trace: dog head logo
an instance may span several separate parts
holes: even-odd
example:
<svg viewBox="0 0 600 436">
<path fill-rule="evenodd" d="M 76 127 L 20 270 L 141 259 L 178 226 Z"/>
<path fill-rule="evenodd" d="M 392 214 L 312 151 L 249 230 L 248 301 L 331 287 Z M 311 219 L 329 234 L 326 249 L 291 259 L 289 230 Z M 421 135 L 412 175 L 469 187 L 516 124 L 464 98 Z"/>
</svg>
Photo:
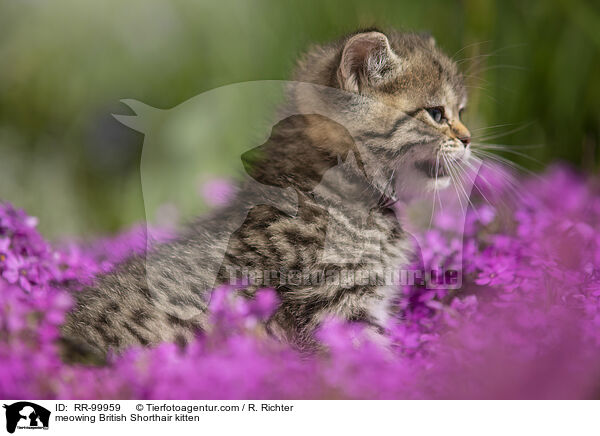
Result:
<svg viewBox="0 0 600 436">
<path fill-rule="evenodd" d="M 9 433 L 14 433 L 16 429 L 48 429 L 50 415 L 50 411 L 43 407 L 31 402 L 22 401 L 8 405 L 4 405 L 6 416 L 6 428 Z"/>
</svg>

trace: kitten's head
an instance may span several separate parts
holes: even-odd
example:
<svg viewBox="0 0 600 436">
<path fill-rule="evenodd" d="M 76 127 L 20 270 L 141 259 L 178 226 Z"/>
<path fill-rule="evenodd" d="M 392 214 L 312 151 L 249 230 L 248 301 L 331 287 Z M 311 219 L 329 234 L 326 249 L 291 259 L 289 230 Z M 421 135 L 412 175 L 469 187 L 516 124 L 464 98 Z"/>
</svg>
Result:
<svg viewBox="0 0 600 436">
<path fill-rule="evenodd" d="M 431 35 L 391 32 L 387 34 L 377 31 L 366 31 L 353 34 L 336 43 L 314 48 L 301 61 L 295 75 L 296 81 L 309 82 L 340 91 L 320 93 L 320 113 L 325 112 L 348 129 L 354 139 L 374 184 L 388 195 L 391 185 L 409 189 L 446 187 L 450 182 L 450 165 L 469 157 L 470 133 L 460 119 L 467 101 L 463 79 L 454 62 L 437 48 Z M 312 111 L 315 102 L 303 94 L 295 99 L 300 110 Z"/>
</svg>

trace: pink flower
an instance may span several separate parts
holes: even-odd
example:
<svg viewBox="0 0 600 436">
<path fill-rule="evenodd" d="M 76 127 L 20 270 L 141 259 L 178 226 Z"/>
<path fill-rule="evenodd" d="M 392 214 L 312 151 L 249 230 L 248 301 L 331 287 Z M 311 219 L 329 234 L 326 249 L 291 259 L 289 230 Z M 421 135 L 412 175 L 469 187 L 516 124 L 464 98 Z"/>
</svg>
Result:
<svg viewBox="0 0 600 436">
<path fill-rule="evenodd" d="M 31 292 L 32 286 L 32 281 L 36 278 L 33 274 L 34 268 L 27 260 L 22 257 L 17 255 L 18 256 L 11 256 L 6 259 L 5 266 L 6 269 L 2 272 L 2 276 L 11 284 L 18 284 L 21 288 L 27 292 Z"/>
<path fill-rule="evenodd" d="M 133 347 L 120 356 L 110 355 L 110 365 L 102 368 L 63 364 L 56 347 L 62 321 L 73 302 L 65 288 L 76 289 L 135 253 L 143 253 L 154 240 L 165 241 L 173 236 L 170 232 L 142 231 L 144 226 L 89 244 L 74 243 L 53 249 L 37 231 L 34 220 L 8 204 L 0 203 L 0 396 L 6 398 L 182 399 L 307 398 L 589 398 L 597 395 L 600 350 L 600 236 L 600 189 L 566 170 L 557 167 L 538 179 L 524 179 L 526 198 L 507 198 L 503 179 L 493 180 L 495 172 L 485 175 L 490 183 L 481 182 L 487 198 L 498 199 L 487 205 L 475 192 L 472 199 L 479 213 L 468 209 L 465 229 L 451 218 L 457 215 L 445 205 L 444 214 L 421 236 L 423 259 L 415 259 L 406 269 L 429 271 L 434 267 L 451 267 L 463 273 L 462 289 L 427 289 L 418 283 L 401 287 L 394 314 L 382 330 L 363 323 L 326 319 L 317 335 L 327 345 L 315 353 L 301 353 L 267 335 L 261 321 L 269 318 L 279 305 L 276 291 L 260 289 L 253 299 L 242 298 L 234 287 L 221 287 L 211 293 L 209 330 L 200 332 L 186 348 L 167 343 L 151 349 Z M 216 184 L 215 192 L 228 192 L 224 185 Z M 488 225 L 498 217 L 498 226 Z"/>
</svg>

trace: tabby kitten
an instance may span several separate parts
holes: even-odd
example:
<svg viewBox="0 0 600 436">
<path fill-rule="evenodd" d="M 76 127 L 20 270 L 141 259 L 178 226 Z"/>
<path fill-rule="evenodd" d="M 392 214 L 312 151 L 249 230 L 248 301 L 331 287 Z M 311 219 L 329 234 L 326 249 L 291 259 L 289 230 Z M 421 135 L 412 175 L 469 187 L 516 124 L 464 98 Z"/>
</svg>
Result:
<svg viewBox="0 0 600 436">
<path fill-rule="evenodd" d="M 71 360 L 90 353 L 102 356 L 109 350 L 118 352 L 131 345 L 153 345 L 163 341 L 189 342 L 196 331 L 207 328 L 207 309 L 212 287 L 245 277 L 248 271 L 259 271 L 242 291 L 250 297 L 256 289 L 267 285 L 275 288 L 282 302 L 266 326 L 273 335 L 303 348 L 313 347 L 315 329 L 328 316 L 365 322 L 377 330 L 385 326 L 397 288 L 382 279 L 384 273 L 405 264 L 409 255 L 407 238 L 390 207 L 403 192 L 417 193 L 449 185 L 447 161 L 468 159 L 470 134 L 459 118 L 467 100 L 462 78 L 455 64 L 438 49 L 431 37 L 419 34 L 392 32 L 386 34 L 373 30 L 352 34 L 337 42 L 311 49 L 299 63 L 287 94 L 286 113 L 290 114 L 275 126 L 268 141 L 242 157 L 249 175 L 256 181 L 240 187 L 237 197 L 226 207 L 189 225 L 175 241 L 159 245 L 145 256 L 133 256 L 111 273 L 99 277 L 95 285 L 76 294 L 77 302 L 62 328 L 65 357 Z M 261 191 L 260 184 L 281 187 L 281 196 L 267 203 L 283 205 L 279 209 L 256 200 L 273 194 Z M 369 279 L 346 283 L 326 278 L 367 271 Z M 310 276 L 311 280 L 294 277 L 298 272 Z M 233 222 L 245 223 L 237 229 Z M 298 213 L 286 213 L 290 208 Z"/>
</svg>

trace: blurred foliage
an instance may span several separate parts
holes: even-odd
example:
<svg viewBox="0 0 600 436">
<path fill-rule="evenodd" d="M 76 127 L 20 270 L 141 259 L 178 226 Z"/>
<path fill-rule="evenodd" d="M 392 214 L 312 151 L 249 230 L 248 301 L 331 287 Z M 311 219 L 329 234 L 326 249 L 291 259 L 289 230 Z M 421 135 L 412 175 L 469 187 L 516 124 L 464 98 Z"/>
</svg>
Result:
<svg viewBox="0 0 600 436">
<path fill-rule="evenodd" d="M 595 3 L 579 0 L 521 1 L 517 0 L 411 1 L 388 0 L 290 1 L 227 1 L 105 0 L 97 2 L 78 0 L 1 1 L 0 7 L 0 197 L 41 216 L 42 230 L 53 237 L 113 231 L 145 217 L 140 185 L 139 165 L 143 136 L 114 121 L 110 114 L 129 112 L 118 100 L 130 97 L 160 108 L 170 108 L 198 94 L 219 86 L 242 81 L 288 78 L 296 57 L 311 44 L 331 40 L 358 28 L 372 26 L 431 31 L 439 44 L 469 72 L 471 100 L 466 123 L 474 130 L 499 124 L 503 127 L 479 132 L 503 134 L 517 130 L 490 142 L 514 145 L 542 145 L 522 150 L 540 163 L 536 164 L 516 154 L 517 163 L 536 169 L 556 159 L 566 160 L 586 171 L 597 171 L 600 166 L 599 136 L 600 124 L 600 10 Z M 225 153 L 223 159 L 240 159 Z"/>
</svg>

